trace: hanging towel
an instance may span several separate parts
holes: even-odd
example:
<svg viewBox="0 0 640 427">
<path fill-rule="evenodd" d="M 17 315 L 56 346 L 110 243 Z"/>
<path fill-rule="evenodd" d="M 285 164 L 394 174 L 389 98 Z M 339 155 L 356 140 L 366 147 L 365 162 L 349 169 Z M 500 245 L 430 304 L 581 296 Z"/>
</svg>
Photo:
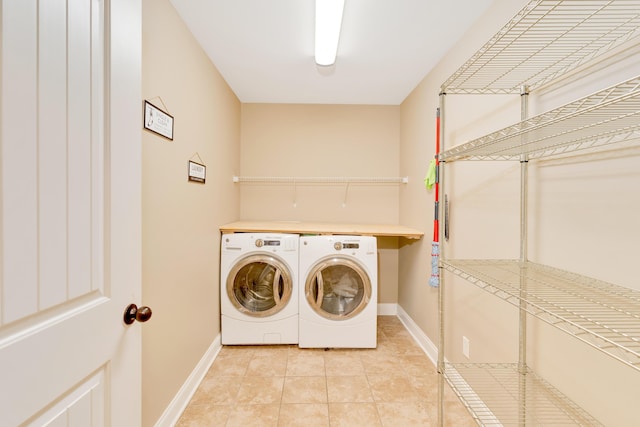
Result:
<svg viewBox="0 0 640 427">
<path fill-rule="evenodd" d="M 429 168 L 425 177 L 424 180 L 425 187 L 429 190 L 432 188 L 436 181 L 436 160 L 432 159 L 429 165 Z"/>
</svg>

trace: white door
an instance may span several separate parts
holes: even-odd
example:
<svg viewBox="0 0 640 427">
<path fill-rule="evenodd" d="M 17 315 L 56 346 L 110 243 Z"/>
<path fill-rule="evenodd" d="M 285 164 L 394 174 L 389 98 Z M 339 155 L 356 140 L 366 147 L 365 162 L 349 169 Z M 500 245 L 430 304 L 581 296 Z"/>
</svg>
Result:
<svg viewBox="0 0 640 427">
<path fill-rule="evenodd" d="M 0 0 L 0 426 L 7 427 L 22 425 L 77 426 L 136 426 L 140 424 L 140 324 L 124 325 L 123 314 L 127 304 L 140 302 L 140 64 L 141 0 Z"/>
</svg>

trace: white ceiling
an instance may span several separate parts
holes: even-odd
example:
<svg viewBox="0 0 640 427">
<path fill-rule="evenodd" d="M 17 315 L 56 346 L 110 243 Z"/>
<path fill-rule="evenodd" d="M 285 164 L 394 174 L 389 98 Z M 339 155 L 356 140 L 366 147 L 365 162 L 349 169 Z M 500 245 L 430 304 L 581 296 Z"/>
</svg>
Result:
<svg viewBox="0 0 640 427">
<path fill-rule="evenodd" d="M 231 88 L 243 103 L 395 104 L 400 104 L 467 29 L 486 9 L 493 0 L 346 0 L 337 63 L 329 68 L 316 67 L 314 60 L 314 0 L 170 0 Z"/>
</svg>

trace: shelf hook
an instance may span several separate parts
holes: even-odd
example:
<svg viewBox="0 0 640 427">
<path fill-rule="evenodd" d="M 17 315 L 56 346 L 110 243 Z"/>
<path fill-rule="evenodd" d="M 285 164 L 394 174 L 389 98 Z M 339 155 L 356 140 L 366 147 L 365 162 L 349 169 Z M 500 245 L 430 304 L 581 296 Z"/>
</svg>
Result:
<svg viewBox="0 0 640 427">
<path fill-rule="evenodd" d="M 348 179 L 346 182 L 345 192 L 343 200 L 342 207 L 345 208 L 346 206 L 347 199 L 349 188 L 350 182 Z"/>
<path fill-rule="evenodd" d="M 297 181 L 294 177 L 293 182 L 293 207 L 296 208 L 297 206 Z"/>
</svg>

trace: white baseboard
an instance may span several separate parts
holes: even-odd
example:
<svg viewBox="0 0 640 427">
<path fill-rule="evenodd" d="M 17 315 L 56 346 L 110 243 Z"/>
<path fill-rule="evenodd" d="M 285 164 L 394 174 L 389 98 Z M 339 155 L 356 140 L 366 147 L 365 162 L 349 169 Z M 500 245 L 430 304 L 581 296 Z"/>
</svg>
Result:
<svg viewBox="0 0 640 427">
<path fill-rule="evenodd" d="M 154 427 L 173 427 L 178 421 L 180 417 L 192 398 L 201 382 L 221 350 L 221 337 L 219 334 L 214 340 L 194 369 L 176 395 L 156 423 Z"/>
<path fill-rule="evenodd" d="M 408 331 L 427 355 L 434 365 L 437 365 L 438 353 L 438 348 L 402 308 L 400 305 L 397 305 L 397 315 L 400 320 Z"/>
<path fill-rule="evenodd" d="M 402 308 L 399 304 L 397 307 L 398 317 L 408 331 L 423 350 L 435 366 L 437 366 L 438 352 L 438 348 Z M 471 387 L 467 385 L 465 381 L 453 367 L 449 367 L 447 370 L 449 377 L 456 378 L 457 384 L 465 384 L 460 388 L 459 392 L 463 392 L 468 401 L 479 402 L 483 401 L 477 396 Z M 488 425 L 494 425 L 497 427 L 503 426 L 493 414 L 489 408 L 485 407 L 486 408 L 478 412 L 484 413 L 483 420 L 488 420 Z M 447 362 L 445 357 L 445 364 Z"/>
<path fill-rule="evenodd" d="M 377 307 L 377 314 L 380 315 L 397 315 L 397 309 L 398 305 L 394 303 L 379 303 Z"/>
</svg>

